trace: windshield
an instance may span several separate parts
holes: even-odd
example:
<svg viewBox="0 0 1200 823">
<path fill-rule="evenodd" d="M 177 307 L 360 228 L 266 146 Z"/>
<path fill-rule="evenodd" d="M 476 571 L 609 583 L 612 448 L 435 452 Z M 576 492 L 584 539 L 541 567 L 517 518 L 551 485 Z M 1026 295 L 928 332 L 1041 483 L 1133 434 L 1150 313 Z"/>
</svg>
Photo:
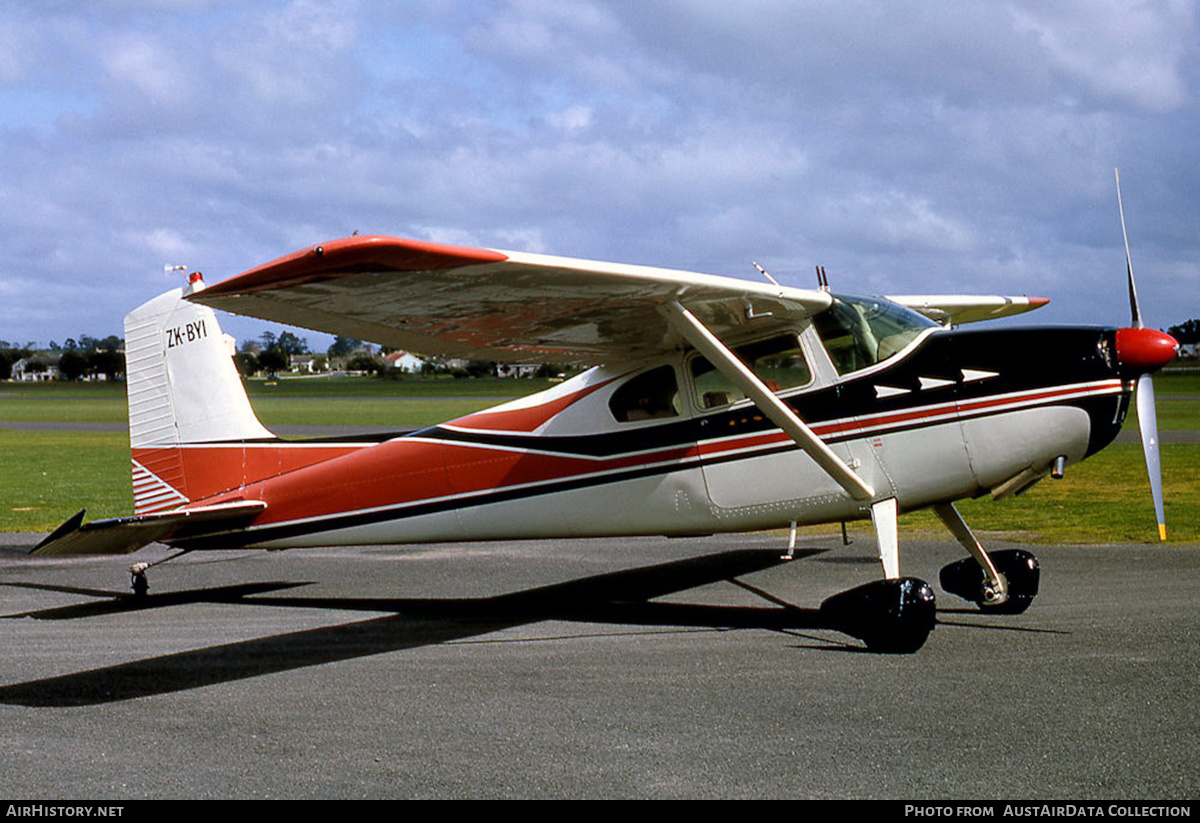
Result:
<svg viewBox="0 0 1200 823">
<path fill-rule="evenodd" d="M 919 335 L 937 324 L 922 315 L 903 306 L 881 299 L 835 295 L 831 308 L 812 317 L 812 321 L 838 373 L 845 374 L 874 365 L 887 359 L 903 349 Z"/>
</svg>

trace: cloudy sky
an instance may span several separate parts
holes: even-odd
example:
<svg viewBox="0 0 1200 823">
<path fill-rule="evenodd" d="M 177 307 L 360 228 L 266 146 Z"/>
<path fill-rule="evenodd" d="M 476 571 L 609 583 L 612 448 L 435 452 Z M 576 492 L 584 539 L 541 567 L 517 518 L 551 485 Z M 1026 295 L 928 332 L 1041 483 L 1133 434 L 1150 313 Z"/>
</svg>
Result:
<svg viewBox="0 0 1200 823">
<path fill-rule="evenodd" d="M 1120 324 L 1129 319 L 1113 168 L 1119 165 L 1136 274 L 1147 324 L 1163 328 L 1200 315 L 1200 41 L 1193 2 L 849 0 L 648 0 L 621 2 L 578 0 L 272 0 L 263 3 L 208 0 L 6 0 L 0 17 L 0 338 L 21 343 L 120 333 L 123 313 L 173 285 L 163 265 L 184 264 L 214 282 L 296 249 L 358 231 L 758 278 L 752 259 L 790 285 L 812 286 L 814 264 L 824 264 L 836 290 L 861 293 L 964 292 L 1045 295 L 1054 301 L 1030 321 Z M 244 339 L 268 327 L 226 318 L 225 327 Z"/>
</svg>

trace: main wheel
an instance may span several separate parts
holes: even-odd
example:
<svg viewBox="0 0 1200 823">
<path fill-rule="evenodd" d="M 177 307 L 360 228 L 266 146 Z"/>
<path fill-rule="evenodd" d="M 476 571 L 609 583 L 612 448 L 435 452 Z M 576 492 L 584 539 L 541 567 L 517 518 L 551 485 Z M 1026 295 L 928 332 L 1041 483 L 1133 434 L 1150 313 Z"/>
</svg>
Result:
<svg viewBox="0 0 1200 823">
<path fill-rule="evenodd" d="M 911 578 L 877 581 L 834 595 L 823 602 L 820 608 L 821 618 L 827 626 L 862 640 L 871 652 L 894 654 L 911 654 L 922 647 L 936 622 L 936 599 L 932 588 L 922 580 Z"/>
<path fill-rule="evenodd" d="M 1040 566 L 1035 556 L 1023 550 L 1006 550 L 988 553 L 998 572 L 1005 579 L 1008 591 L 1008 600 L 998 604 L 989 603 L 985 595 L 986 571 L 971 557 L 948 565 L 941 570 L 940 581 L 943 590 L 976 604 L 982 612 L 994 614 L 1018 614 L 1025 611 L 1038 593 L 1040 578 Z"/>
</svg>

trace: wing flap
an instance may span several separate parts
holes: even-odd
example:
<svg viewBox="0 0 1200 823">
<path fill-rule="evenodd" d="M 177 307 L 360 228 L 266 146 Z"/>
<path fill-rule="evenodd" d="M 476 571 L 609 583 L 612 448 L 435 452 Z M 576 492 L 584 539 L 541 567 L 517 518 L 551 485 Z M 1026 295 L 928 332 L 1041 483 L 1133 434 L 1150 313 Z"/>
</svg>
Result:
<svg viewBox="0 0 1200 823">
<path fill-rule="evenodd" d="M 190 299 L 232 312 L 374 342 L 420 354 L 485 359 L 594 363 L 650 357 L 678 343 L 659 307 L 679 299 L 714 329 L 723 333 L 762 317 L 793 320 L 825 309 L 831 301 L 827 293 L 698 273 L 531 254 L 450 246 L 389 237 L 351 237 L 296 252 L 199 291 Z"/>
<path fill-rule="evenodd" d="M 246 523 L 266 508 L 266 503 L 259 501 L 241 501 L 166 513 L 83 522 L 85 511 L 80 511 L 40 542 L 30 553 L 39 556 L 94 555 L 110 555 L 129 554 L 153 542 L 170 536 L 189 537 L 238 526 Z"/>
</svg>

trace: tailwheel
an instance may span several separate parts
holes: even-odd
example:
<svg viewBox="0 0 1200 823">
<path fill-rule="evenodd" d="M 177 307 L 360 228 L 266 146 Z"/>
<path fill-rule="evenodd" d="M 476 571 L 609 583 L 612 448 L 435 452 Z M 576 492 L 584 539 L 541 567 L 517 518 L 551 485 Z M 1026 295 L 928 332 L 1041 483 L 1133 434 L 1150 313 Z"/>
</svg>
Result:
<svg viewBox="0 0 1200 823">
<path fill-rule="evenodd" d="M 147 563 L 137 563 L 129 568 L 131 576 L 131 587 L 136 598 L 146 598 L 149 587 L 146 572 L 151 564 Z"/>
<path fill-rule="evenodd" d="M 872 652 L 892 654 L 911 654 L 921 648 L 936 623 L 936 604 L 934 591 L 926 582 L 915 578 L 900 578 L 877 581 L 834 595 L 823 602 L 820 608 L 821 618 L 827 626 L 862 640 Z"/>
<path fill-rule="evenodd" d="M 149 586 L 147 576 L 147 572 L 150 568 L 177 558 L 190 551 L 185 549 L 179 551 L 175 554 L 167 556 L 153 562 L 141 562 L 131 565 L 128 569 L 131 575 L 131 586 L 135 599 L 143 599 L 147 597 Z"/>
<path fill-rule="evenodd" d="M 940 573 L 940 582 L 943 590 L 977 604 L 981 612 L 995 614 L 1020 614 L 1027 609 L 1039 591 L 1040 567 L 1034 554 L 1022 550 L 1006 550 L 987 553 L 997 571 L 1003 577 L 1007 591 L 1007 598 L 997 602 L 995 591 L 984 568 L 972 557 L 945 566 Z"/>
</svg>

